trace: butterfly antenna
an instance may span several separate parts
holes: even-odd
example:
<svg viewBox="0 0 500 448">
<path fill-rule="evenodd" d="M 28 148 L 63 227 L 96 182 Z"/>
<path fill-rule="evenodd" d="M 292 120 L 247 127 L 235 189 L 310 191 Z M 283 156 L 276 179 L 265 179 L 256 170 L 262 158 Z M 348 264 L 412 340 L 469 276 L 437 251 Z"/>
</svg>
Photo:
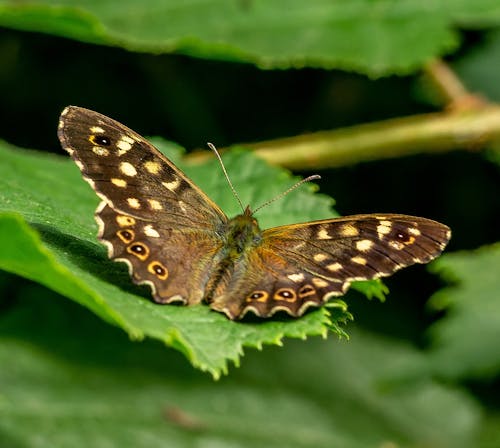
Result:
<svg viewBox="0 0 500 448">
<path fill-rule="evenodd" d="M 315 180 L 321 179 L 321 175 L 312 175 L 299 181 L 291 187 L 285 191 L 281 193 L 275 197 L 267 201 L 258 207 L 253 211 L 254 214 L 259 210 L 282 198 L 298 187 L 307 182 L 309 182 Z"/>
<path fill-rule="evenodd" d="M 229 177 L 221 157 L 218 151 L 215 146 L 212 143 L 208 142 L 207 145 L 215 154 L 216 155 L 221 166 L 226 179 L 229 185 L 232 192 L 239 204 L 243 212 L 245 211 L 245 207 L 244 207 L 240 198 Z"/>
</svg>

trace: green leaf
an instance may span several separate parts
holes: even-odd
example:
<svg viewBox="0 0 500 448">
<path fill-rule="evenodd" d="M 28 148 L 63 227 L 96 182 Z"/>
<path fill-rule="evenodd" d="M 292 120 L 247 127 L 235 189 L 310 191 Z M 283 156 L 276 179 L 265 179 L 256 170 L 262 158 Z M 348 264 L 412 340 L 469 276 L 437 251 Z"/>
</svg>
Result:
<svg viewBox="0 0 500 448">
<path fill-rule="evenodd" d="M 227 360 L 238 363 L 244 346 L 261 348 L 263 344 L 280 344 L 283 337 L 303 338 L 313 335 L 326 335 L 329 329 L 340 335 L 344 334 L 338 325 L 350 317 L 343 302 L 337 301 L 326 307 L 307 313 L 303 318 L 250 323 L 232 322 L 222 315 L 211 311 L 204 305 L 190 307 L 160 306 L 150 302 L 149 288 L 139 288 L 132 285 L 125 266 L 108 260 L 105 249 L 96 239 L 97 227 L 93 219 L 93 213 L 99 199 L 82 179 L 76 165 L 67 158 L 45 155 L 7 148 L 5 144 L 0 149 L 0 226 L 0 268 L 38 282 L 82 304 L 107 321 L 121 327 L 135 340 L 148 336 L 158 339 L 184 353 L 194 366 L 210 372 L 216 377 L 227 370 Z M 239 173 L 235 183 L 244 201 L 258 204 L 289 187 L 292 180 L 285 171 L 270 167 L 250 154 L 239 151 L 225 157 L 229 172 Z M 331 198 L 311 194 L 312 185 L 306 185 L 283 200 L 273 204 L 259 212 L 259 220 L 266 226 L 320 218 L 330 215 Z M 187 168 L 194 180 L 226 210 L 231 212 L 240 211 L 223 177 L 219 175 L 220 167 L 214 161 L 202 166 Z M 375 288 L 373 295 L 383 294 L 383 288 L 375 283 L 369 289 Z"/>
<path fill-rule="evenodd" d="M 500 442 L 500 414 L 497 409 L 496 412 L 492 410 L 484 417 L 483 425 L 482 423 L 480 438 L 477 446 L 483 448 L 497 448 Z"/>
<path fill-rule="evenodd" d="M 307 345 L 290 343 L 286 349 L 276 348 L 250 354 L 245 365 L 231 376 L 216 383 L 189 368 L 178 354 L 150 341 L 142 344 L 127 343 L 122 334 L 38 286 L 26 285 L 15 299 L 17 303 L 0 315 L 0 443 L 10 447 L 151 447 L 251 447 L 326 448 L 407 447 L 468 448 L 475 445 L 480 413 L 475 403 L 462 392 L 440 385 L 421 374 L 426 371 L 426 359 L 413 348 L 361 332 L 355 332 L 350 343 L 316 340 Z"/>
<path fill-rule="evenodd" d="M 500 87 L 495 73 L 500 69 L 500 30 L 497 29 L 485 34 L 484 39 L 470 51 L 453 63 L 453 67 L 471 92 L 482 95 L 492 101 L 500 102 Z"/>
<path fill-rule="evenodd" d="M 174 52 L 206 58 L 252 62 L 264 68 L 281 68 L 310 66 L 361 71 L 374 76 L 413 71 L 433 58 L 441 56 L 457 47 L 459 40 L 454 30 L 457 25 L 478 27 L 491 25 L 500 21 L 500 7 L 497 0 L 450 0 L 435 2 L 423 2 L 419 0 L 389 1 L 359 0 L 343 1 L 317 0 L 307 2 L 300 0 L 209 0 L 202 2 L 187 2 L 180 0 L 151 0 L 147 2 L 99 0 L 62 0 L 21 2 L 14 0 L 2 0 L 0 4 L 0 25 L 25 30 L 46 32 L 87 42 L 119 46 L 131 50 L 157 53 Z"/>
<path fill-rule="evenodd" d="M 430 304 L 434 309 L 446 310 L 446 316 L 431 326 L 429 335 L 432 341 L 432 348 L 429 354 L 432 363 L 439 374 L 454 379 L 466 377 L 486 377 L 498 375 L 500 371 L 500 353 L 499 349 L 500 333 L 500 278 L 499 274 L 500 258 L 500 243 L 472 251 L 466 251 L 445 255 L 431 265 L 432 269 L 452 285 L 437 292 L 431 299 Z"/>
</svg>

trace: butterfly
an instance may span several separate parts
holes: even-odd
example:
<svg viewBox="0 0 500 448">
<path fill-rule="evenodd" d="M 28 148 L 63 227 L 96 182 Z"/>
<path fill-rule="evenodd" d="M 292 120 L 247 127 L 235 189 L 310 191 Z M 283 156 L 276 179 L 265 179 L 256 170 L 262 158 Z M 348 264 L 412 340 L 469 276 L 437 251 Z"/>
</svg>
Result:
<svg viewBox="0 0 500 448">
<path fill-rule="evenodd" d="M 399 269 L 417 263 L 428 263 L 443 251 L 451 236 L 448 226 L 429 219 L 399 214 L 366 214 L 287 225 L 261 230 L 249 206 L 231 219 L 177 167 L 144 138 L 120 123 L 102 114 L 75 106 L 67 106 L 61 114 L 58 133 L 62 146 L 71 156 L 88 182 L 102 200 L 95 214 L 99 228 L 98 239 L 107 246 L 109 258 L 127 264 L 133 282 L 150 285 L 154 301 L 163 304 L 176 302 L 187 305 L 205 302 L 214 310 L 223 313 L 231 320 L 241 319 L 249 312 L 264 318 L 281 311 L 297 318 L 309 308 L 324 305 L 331 297 L 343 295 L 353 281 L 372 279 L 390 275 Z"/>
</svg>

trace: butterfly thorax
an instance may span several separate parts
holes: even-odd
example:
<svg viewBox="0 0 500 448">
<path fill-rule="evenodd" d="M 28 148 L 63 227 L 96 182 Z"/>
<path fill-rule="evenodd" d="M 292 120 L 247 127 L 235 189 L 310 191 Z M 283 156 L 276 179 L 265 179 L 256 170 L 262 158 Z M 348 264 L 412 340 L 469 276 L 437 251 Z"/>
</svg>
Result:
<svg viewBox="0 0 500 448">
<path fill-rule="evenodd" d="M 237 258 L 243 254 L 246 250 L 259 242 L 261 238 L 261 232 L 257 220 L 252 215 L 248 206 L 242 214 L 238 215 L 228 221 L 224 232 L 228 250 L 228 255 L 232 258 Z"/>
<path fill-rule="evenodd" d="M 229 220 L 221 231 L 221 235 L 224 240 L 224 246 L 218 254 L 215 268 L 205 288 L 205 298 L 208 302 L 212 299 L 217 289 L 223 289 L 238 264 L 247 257 L 247 253 L 253 248 L 260 243 L 263 236 L 257 221 L 252 215 L 252 213 L 248 206 L 243 213 Z"/>
</svg>

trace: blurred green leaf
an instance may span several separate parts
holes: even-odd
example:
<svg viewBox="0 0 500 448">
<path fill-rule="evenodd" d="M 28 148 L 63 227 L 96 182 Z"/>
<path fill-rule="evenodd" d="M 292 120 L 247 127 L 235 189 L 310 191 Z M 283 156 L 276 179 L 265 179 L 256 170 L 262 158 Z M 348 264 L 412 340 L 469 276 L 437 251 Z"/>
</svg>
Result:
<svg viewBox="0 0 500 448">
<path fill-rule="evenodd" d="M 492 411 L 487 415 L 485 417 L 481 428 L 481 432 L 477 446 L 481 448 L 497 448 L 500 443 L 500 414 L 497 409 L 496 412 Z"/>
<path fill-rule="evenodd" d="M 500 102 L 500 88 L 496 74 L 500 69 L 500 30 L 496 29 L 491 31 L 484 36 L 484 40 L 478 45 L 474 47 L 463 57 L 453 63 L 453 67 L 471 92 L 479 94 L 492 101 Z"/>
<path fill-rule="evenodd" d="M 429 356 L 435 369 L 440 375 L 455 379 L 467 377 L 491 377 L 500 374 L 500 353 L 499 349 L 500 329 L 500 243 L 490 246 L 486 246 L 474 251 L 465 251 L 445 255 L 431 265 L 431 269 L 452 285 L 437 292 L 431 299 L 430 304 L 434 309 L 446 310 L 446 316 L 431 326 L 429 334 L 433 344 Z"/>
<path fill-rule="evenodd" d="M 479 421 L 478 407 L 464 393 L 440 385 L 420 374 L 426 371 L 425 357 L 409 347 L 362 332 L 355 332 L 350 343 L 316 340 L 306 345 L 289 343 L 286 349 L 274 349 L 249 354 L 246 365 L 231 376 L 216 383 L 190 368 L 179 355 L 151 341 L 141 344 L 126 343 L 122 334 L 36 285 L 26 285 L 15 299 L 17 303 L 0 316 L 0 445 L 12 447 L 153 447 L 271 447 L 358 448 L 391 446 L 447 448 L 469 448 L 474 445 Z"/>
<path fill-rule="evenodd" d="M 157 53 L 175 52 L 207 58 L 252 62 L 264 68 L 281 68 L 309 66 L 360 71 L 374 76 L 385 74 L 409 72 L 420 67 L 432 58 L 440 56 L 456 48 L 460 40 L 453 29 L 458 25 L 479 27 L 491 25 L 500 21 L 500 7 L 497 0 L 448 0 L 439 2 L 363 0 L 340 1 L 318 0 L 307 2 L 298 0 L 212 0 L 201 2 L 184 2 L 180 0 L 156 0 L 147 2 L 100 0 L 60 0 L 21 2 L 14 0 L 2 0 L 0 4 L 0 25 L 25 30 L 45 32 L 88 42 L 118 46 L 131 50 Z"/>
<path fill-rule="evenodd" d="M 264 322 L 232 322 L 222 315 L 211 311 L 204 305 L 190 307 L 158 306 L 149 300 L 149 289 L 132 286 L 125 266 L 108 260 L 105 249 L 96 240 L 96 226 L 92 215 L 99 199 L 81 178 L 77 168 L 71 160 L 19 150 L 7 149 L 5 143 L 0 151 L 0 212 L 4 212 L 0 217 L 0 268 L 41 283 L 89 308 L 105 320 L 121 327 L 133 338 L 148 336 L 159 339 L 184 353 L 194 366 L 210 372 L 216 377 L 227 370 L 227 360 L 238 363 L 244 346 L 260 348 L 264 344 L 280 344 L 283 337 L 303 338 L 313 335 L 326 335 L 329 329 L 340 335 L 345 334 L 337 325 L 350 317 L 342 301 L 333 301 L 330 306 L 313 311 L 298 319 L 274 319 Z M 292 180 L 287 172 L 269 166 L 246 152 L 236 152 L 225 157 L 229 172 L 239 173 L 235 183 L 244 201 L 258 204 L 289 187 Z M 308 185 L 293 194 L 294 200 L 287 199 L 273 204 L 259 212 L 259 220 L 266 226 L 301 220 L 315 219 L 331 215 L 331 198 L 310 194 L 314 186 Z M 186 168 L 199 185 L 224 208 L 238 211 L 236 202 L 220 172 L 220 167 L 214 161 L 202 166 Z M 383 285 L 374 283 L 363 287 L 376 296 L 383 294 Z M 25 219 L 34 227 L 27 226 Z"/>
</svg>

